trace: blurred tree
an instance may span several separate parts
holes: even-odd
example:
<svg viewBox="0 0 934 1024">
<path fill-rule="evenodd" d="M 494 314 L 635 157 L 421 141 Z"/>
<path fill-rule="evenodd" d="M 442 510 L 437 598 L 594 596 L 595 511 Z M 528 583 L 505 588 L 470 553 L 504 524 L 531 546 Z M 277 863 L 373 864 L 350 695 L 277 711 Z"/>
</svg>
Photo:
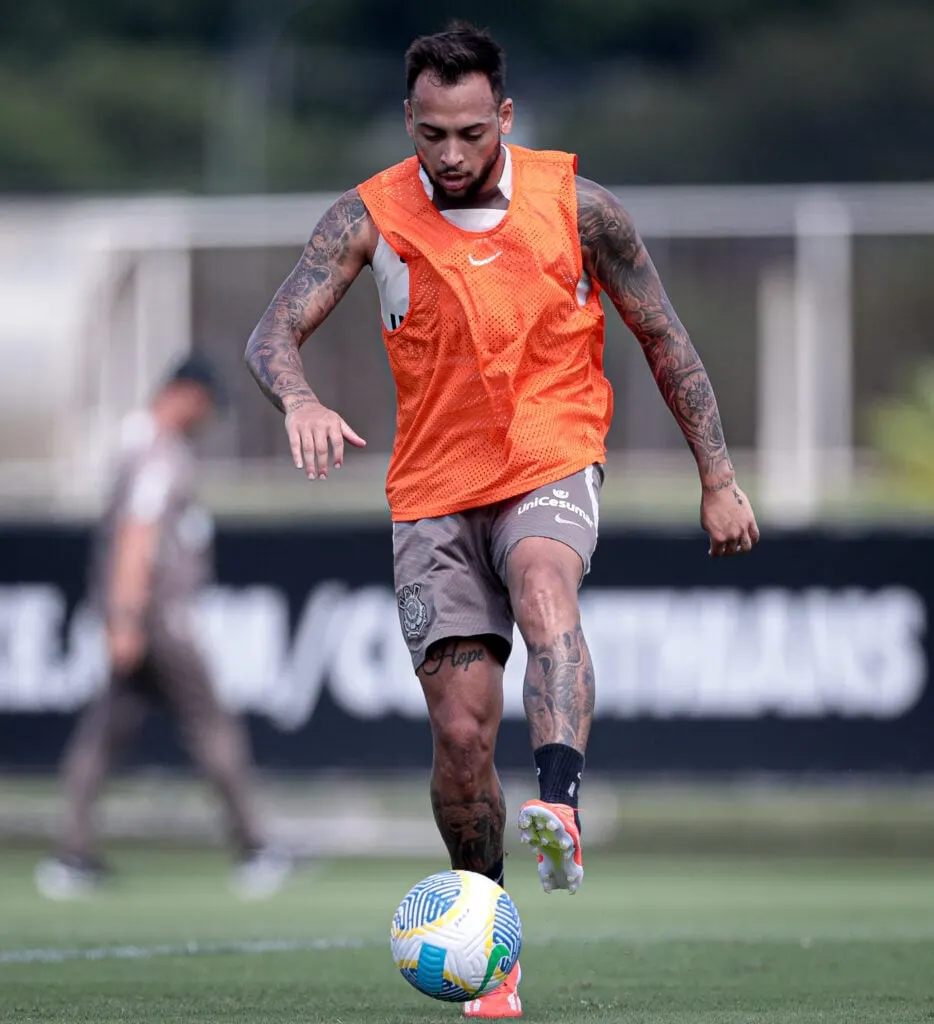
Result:
<svg viewBox="0 0 934 1024">
<path fill-rule="evenodd" d="M 408 149 L 401 131 L 402 51 L 414 35 L 439 29 L 464 6 L 421 0 L 202 0 L 34 0 L 26 5 L 4 0 L 0 41 L 0 191 L 305 189 L 342 187 Z M 520 102 L 520 123 L 534 143 L 578 150 L 588 173 L 609 182 L 842 180 L 930 178 L 934 164 L 934 65 L 929 53 L 934 31 L 934 4 L 925 0 L 788 0 L 615 0 L 610 5 L 581 0 L 472 0 L 469 17 L 493 30 L 509 51 L 511 90 Z"/>
<path fill-rule="evenodd" d="M 908 386 L 902 395 L 889 398 L 876 404 L 869 415 L 872 446 L 883 456 L 892 475 L 892 481 L 900 492 L 899 497 L 920 500 L 929 508 L 934 498 L 934 361 L 928 359 L 915 368 Z"/>
</svg>

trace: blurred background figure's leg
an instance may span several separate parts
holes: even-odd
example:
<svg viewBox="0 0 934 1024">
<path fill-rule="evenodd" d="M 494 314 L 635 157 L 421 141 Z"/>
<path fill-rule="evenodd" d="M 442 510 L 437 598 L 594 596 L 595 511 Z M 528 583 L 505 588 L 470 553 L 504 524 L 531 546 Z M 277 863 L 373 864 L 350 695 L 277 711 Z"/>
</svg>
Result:
<svg viewBox="0 0 934 1024">
<path fill-rule="evenodd" d="M 236 890 L 246 898 L 258 898 L 270 895 L 281 887 L 291 869 L 291 859 L 286 852 L 272 845 L 263 833 L 255 803 L 248 737 L 242 720 L 222 705 L 217 695 L 202 653 L 190 639 L 169 629 L 159 627 L 153 631 L 153 658 L 160 690 L 180 730 L 190 756 L 215 789 L 224 811 L 228 836 L 238 861 L 233 879 Z"/>
<path fill-rule="evenodd" d="M 90 890 L 104 879 L 107 870 L 97 848 L 95 825 L 96 805 L 110 770 L 143 720 L 148 703 L 136 685 L 140 672 L 132 679 L 112 679 L 103 691 L 84 711 L 72 735 L 62 761 L 62 773 L 65 802 L 65 818 L 60 850 L 57 855 L 40 863 L 36 872 L 36 882 L 43 894 L 51 898 L 67 898 Z"/>
</svg>

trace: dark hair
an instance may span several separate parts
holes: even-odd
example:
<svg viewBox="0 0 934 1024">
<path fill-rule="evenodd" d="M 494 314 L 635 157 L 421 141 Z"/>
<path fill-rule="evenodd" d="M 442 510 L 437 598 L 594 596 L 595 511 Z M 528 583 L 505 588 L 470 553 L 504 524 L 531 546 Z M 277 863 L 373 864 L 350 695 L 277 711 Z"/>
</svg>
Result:
<svg viewBox="0 0 934 1024">
<path fill-rule="evenodd" d="M 455 85 L 466 75 L 477 72 L 484 74 L 488 78 L 495 101 L 501 102 L 505 93 L 505 53 L 486 30 L 480 30 L 465 21 L 453 21 L 444 32 L 417 38 L 410 46 L 405 55 L 407 91 L 409 97 L 420 74 L 427 70 L 444 85 Z"/>
</svg>

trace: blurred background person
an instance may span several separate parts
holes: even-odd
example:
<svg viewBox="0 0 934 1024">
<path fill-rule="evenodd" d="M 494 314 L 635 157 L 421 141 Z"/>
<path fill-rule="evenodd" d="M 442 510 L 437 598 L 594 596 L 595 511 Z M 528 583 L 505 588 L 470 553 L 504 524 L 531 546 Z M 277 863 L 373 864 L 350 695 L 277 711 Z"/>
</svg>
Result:
<svg viewBox="0 0 934 1024">
<path fill-rule="evenodd" d="M 92 549 L 89 585 L 91 601 L 104 623 L 110 671 L 108 683 L 78 721 L 62 762 L 67 809 L 59 853 L 37 865 L 36 882 L 43 895 L 64 899 L 90 890 L 109 874 L 96 852 L 93 810 L 111 768 L 153 705 L 163 706 L 172 717 L 191 757 L 217 790 L 238 861 L 232 883 L 246 897 L 266 896 L 279 888 L 291 869 L 288 856 L 265 842 L 252 801 L 248 740 L 241 722 L 219 702 L 199 642 L 196 614 L 197 597 L 212 575 L 212 520 L 197 499 L 198 463 L 190 440 L 226 401 L 222 380 L 210 362 L 193 354 L 174 367 L 148 407 L 130 415 L 123 424 L 112 486 Z"/>
</svg>

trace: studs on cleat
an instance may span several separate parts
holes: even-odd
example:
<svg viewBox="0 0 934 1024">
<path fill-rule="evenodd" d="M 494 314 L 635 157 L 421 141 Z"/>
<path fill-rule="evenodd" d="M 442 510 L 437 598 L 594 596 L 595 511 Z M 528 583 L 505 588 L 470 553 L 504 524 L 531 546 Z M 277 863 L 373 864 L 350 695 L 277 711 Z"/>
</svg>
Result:
<svg viewBox="0 0 934 1024">
<path fill-rule="evenodd" d="M 577 846 L 572 826 L 563 819 L 564 812 L 559 812 L 532 800 L 529 806 L 519 811 L 518 822 L 521 842 L 537 852 L 539 881 L 547 895 L 559 889 L 574 894 L 582 882 L 583 870 L 576 862 Z"/>
</svg>

